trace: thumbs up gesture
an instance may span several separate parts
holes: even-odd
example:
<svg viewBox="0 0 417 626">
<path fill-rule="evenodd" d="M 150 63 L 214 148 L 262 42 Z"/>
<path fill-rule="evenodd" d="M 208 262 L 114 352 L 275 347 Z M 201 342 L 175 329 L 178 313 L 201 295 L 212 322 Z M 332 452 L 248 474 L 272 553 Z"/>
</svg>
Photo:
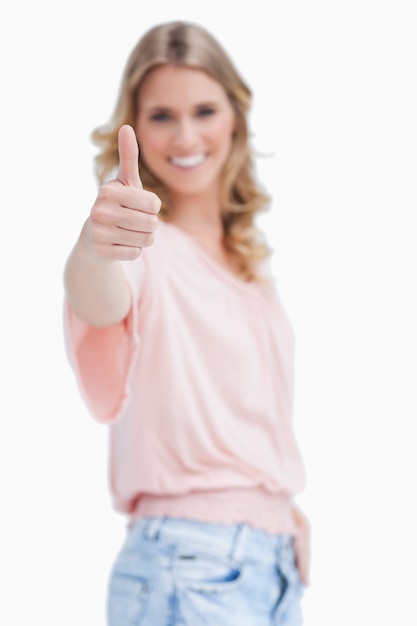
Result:
<svg viewBox="0 0 417 626">
<path fill-rule="evenodd" d="M 125 125 L 120 128 L 118 137 L 119 167 L 117 178 L 101 186 L 96 200 L 92 208 L 88 222 L 88 246 L 90 250 L 96 257 L 109 260 L 133 260 L 139 256 L 143 247 L 150 246 L 154 240 L 154 235 L 158 221 L 157 215 L 160 209 L 161 203 L 158 197 L 154 193 L 143 190 L 139 174 L 138 163 L 138 146 L 135 133 L 132 127 Z"/>
</svg>

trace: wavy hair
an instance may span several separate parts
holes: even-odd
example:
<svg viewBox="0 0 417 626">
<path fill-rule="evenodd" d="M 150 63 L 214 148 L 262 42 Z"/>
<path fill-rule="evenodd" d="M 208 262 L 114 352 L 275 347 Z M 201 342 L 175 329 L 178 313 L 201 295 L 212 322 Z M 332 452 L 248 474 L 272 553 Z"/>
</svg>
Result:
<svg viewBox="0 0 417 626">
<path fill-rule="evenodd" d="M 118 99 L 110 122 L 95 129 L 91 135 L 93 143 L 101 149 L 95 158 L 95 173 L 100 184 L 109 178 L 118 166 L 118 130 L 124 124 L 135 126 L 137 114 L 138 93 L 144 78 L 151 70 L 159 66 L 168 64 L 202 70 L 219 83 L 225 90 L 235 112 L 236 127 L 229 156 L 222 173 L 220 200 L 221 204 L 225 247 L 237 265 L 240 277 L 245 281 L 265 279 L 259 269 L 271 254 L 271 250 L 263 234 L 256 224 L 257 215 L 268 208 L 271 199 L 257 181 L 254 170 L 254 155 L 249 140 L 248 115 L 252 101 L 251 90 L 241 77 L 230 58 L 213 36 L 200 25 L 180 21 L 175 21 L 153 27 L 141 38 L 131 53 L 123 73 Z M 139 155 L 139 171 L 144 188 L 157 194 L 162 202 L 160 217 L 169 222 L 169 210 L 166 191 L 161 183 L 149 169 Z"/>
</svg>

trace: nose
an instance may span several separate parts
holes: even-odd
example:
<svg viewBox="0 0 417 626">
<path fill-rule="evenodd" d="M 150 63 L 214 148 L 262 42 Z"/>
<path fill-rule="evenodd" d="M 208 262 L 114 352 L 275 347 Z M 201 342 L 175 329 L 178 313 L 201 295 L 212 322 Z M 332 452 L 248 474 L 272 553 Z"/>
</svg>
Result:
<svg viewBox="0 0 417 626">
<path fill-rule="evenodd" d="M 183 149 L 188 149 L 192 147 L 196 142 L 197 138 L 197 134 L 195 125 L 191 119 L 187 118 L 179 118 L 175 126 L 175 131 L 173 141 L 175 147 Z"/>
</svg>

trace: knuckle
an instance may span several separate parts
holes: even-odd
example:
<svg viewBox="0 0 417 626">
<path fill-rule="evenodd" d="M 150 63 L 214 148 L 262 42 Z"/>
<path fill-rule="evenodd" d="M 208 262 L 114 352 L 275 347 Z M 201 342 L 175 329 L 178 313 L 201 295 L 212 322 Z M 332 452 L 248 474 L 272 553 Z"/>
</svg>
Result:
<svg viewBox="0 0 417 626">
<path fill-rule="evenodd" d="M 158 219 L 156 215 L 152 214 L 148 214 L 144 215 L 144 227 L 146 231 L 152 233 L 156 230 L 158 223 Z"/>
<path fill-rule="evenodd" d="M 98 258 L 106 259 L 109 258 L 109 253 L 106 247 L 100 242 L 94 239 L 91 243 L 91 249 L 93 254 Z"/>
<path fill-rule="evenodd" d="M 150 203 L 149 201 L 151 212 L 156 215 L 159 211 L 161 207 L 161 201 L 159 197 L 154 193 L 153 192 L 149 192 L 149 197 Z"/>
<path fill-rule="evenodd" d="M 90 215 L 91 231 L 93 237 L 98 235 L 109 221 L 108 214 L 105 207 L 100 204 L 96 204 L 93 208 Z"/>
<path fill-rule="evenodd" d="M 108 221 L 108 217 L 111 212 L 112 203 L 110 193 L 109 195 L 106 191 L 103 196 L 101 192 L 100 192 L 91 210 L 90 215 L 93 222 L 102 223 Z"/>
<path fill-rule="evenodd" d="M 155 237 L 154 233 L 146 233 L 143 235 L 142 242 L 142 246 L 145 247 L 151 246 L 154 243 Z"/>
<path fill-rule="evenodd" d="M 141 247 L 131 247 L 126 249 L 126 260 L 134 260 L 138 258 L 141 255 L 142 249 Z"/>
<path fill-rule="evenodd" d="M 96 202 L 93 206 L 91 210 L 90 216 L 90 220 L 93 225 L 96 223 L 100 223 L 103 219 L 104 213 L 103 207 L 100 202 Z"/>
<path fill-rule="evenodd" d="M 114 196 L 114 186 L 111 182 L 103 184 L 99 189 L 98 194 L 98 199 L 101 200 L 108 200 L 113 198 Z"/>
</svg>

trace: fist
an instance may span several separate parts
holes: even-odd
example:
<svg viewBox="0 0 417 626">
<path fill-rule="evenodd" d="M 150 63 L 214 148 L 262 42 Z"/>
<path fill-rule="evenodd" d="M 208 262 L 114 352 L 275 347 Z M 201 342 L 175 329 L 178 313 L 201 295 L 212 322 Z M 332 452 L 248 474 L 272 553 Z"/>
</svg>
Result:
<svg viewBox="0 0 417 626">
<path fill-rule="evenodd" d="M 138 146 L 136 136 L 132 127 L 125 125 L 120 128 L 118 137 L 119 167 L 117 178 L 101 186 L 87 222 L 87 245 L 91 252 L 99 258 L 111 260 L 133 260 L 139 256 L 143 247 L 149 246 L 153 243 L 158 221 L 157 215 L 160 209 L 161 201 L 154 193 L 143 190 L 139 174 L 138 161 Z"/>
</svg>

